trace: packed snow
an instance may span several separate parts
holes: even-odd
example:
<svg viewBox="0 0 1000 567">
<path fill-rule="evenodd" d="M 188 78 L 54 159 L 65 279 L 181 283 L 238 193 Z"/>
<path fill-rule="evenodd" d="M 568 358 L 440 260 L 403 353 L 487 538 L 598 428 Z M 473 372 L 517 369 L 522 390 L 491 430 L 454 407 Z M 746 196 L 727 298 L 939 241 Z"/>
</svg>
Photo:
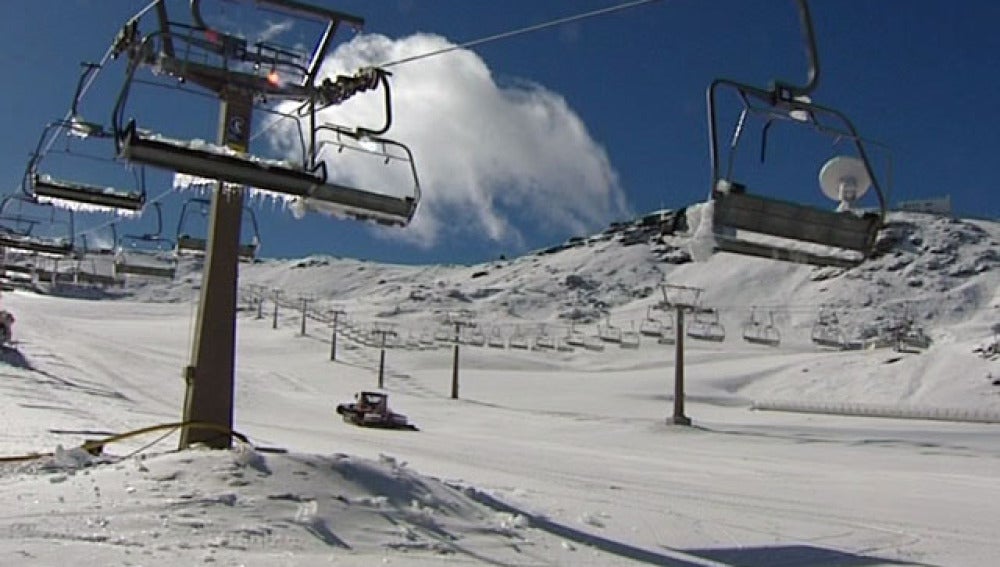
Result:
<svg viewBox="0 0 1000 567">
<path fill-rule="evenodd" d="M 9 458 L 0 466 L 0 555 L 17 565 L 589 565 L 746 566 L 805 565 L 990 565 L 1000 538 L 1000 337 L 1000 223 L 894 212 L 891 251 L 854 269 L 818 268 L 720 253 L 693 261 L 690 240 L 648 233 L 630 224 L 521 257 L 468 266 L 402 266 L 331 257 L 260 261 L 241 265 L 235 429 L 248 438 L 227 451 L 194 448 L 176 452 L 184 386 L 200 284 L 200 260 L 183 257 L 171 282 L 131 277 L 124 286 L 101 289 L 65 283 L 5 291 L 1 306 L 15 314 L 14 343 L 3 352 L 0 447 Z M 687 412 L 693 427 L 666 425 L 673 408 L 674 347 L 640 331 L 667 327 L 670 311 L 659 308 L 663 284 L 701 287 L 700 304 L 718 315 L 724 341 L 686 340 Z M 386 354 L 385 386 L 392 409 L 406 414 L 420 432 L 362 428 L 343 423 L 333 409 L 360 389 L 375 388 L 380 352 L 369 336 L 375 325 L 398 333 Z M 450 399 L 453 345 L 432 338 L 457 318 L 474 323 L 481 339 L 501 338 L 505 348 L 492 348 L 469 330 L 460 347 L 460 399 Z M 822 311 L 852 347 L 834 350 L 811 341 Z M 568 338 L 609 336 L 613 329 L 640 339 L 635 349 L 600 340 L 604 349 L 571 347 Z M 754 321 L 771 325 L 781 338 L 776 346 L 745 341 Z M 921 348 L 899 348 L 900 322 L 930 338 Z M 330 361 L 333 311 L 338 311 L 337 361 Z M 753 407 L 813 408 L 821 413 L 754 411 Z M 529 349 L 507 348 L 514 335 L 527 338 Z M 169 424 L 109 442 L 109 436 Z M 543 335 L 565 348 L 540 348 Z"/>
</svg>

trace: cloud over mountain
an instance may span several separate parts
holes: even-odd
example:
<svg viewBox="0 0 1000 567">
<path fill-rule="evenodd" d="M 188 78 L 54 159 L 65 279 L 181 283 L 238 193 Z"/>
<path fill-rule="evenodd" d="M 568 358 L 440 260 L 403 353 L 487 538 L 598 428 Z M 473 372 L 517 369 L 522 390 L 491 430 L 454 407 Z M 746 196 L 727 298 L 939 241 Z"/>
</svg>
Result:
<svg viewBox="0 0 1000 567">
<path fill-rule="evenodd" d="M 499 243 L 519 245 L 526 231 L 583 233 L 627 213 L 626 197 L 604 148 L 592 138 L 583 122 L 562 96 L 535 83 L 500 84 L 478 54 L 459 48 L 437 56 L 391 67 L 393 122 L 386 136 L 406 144 L 413 152 L 423 194 L 418 214 L 408 230 L 388 232 L 429 248 L 444 237 L 478 238 Z M 351 74 L 363 68 L 455 46 L 438 35 L 416 34 L 398 40 L 379 35 L 361 35 L 342 45 L 323 63 L 323 77 Z M 349 159 L 350 152 L 337 152 L 335 145 L 327 147 L 323 155 L 334 177 L 375 192 L 403 195 L 411 185 L 408 170 L 395 163 L 386 165 L 379 159 Z M 352 128 L 360 126 L 378 128 L 384 124 L 383 92 L 365 93 L 320 113 L 320 120 Z M 272 132 L 272 142 L 286 147 L 294 132 L 288 127 Z M 325 131 L 327 141 L 334 136 Z"/>
</svg>

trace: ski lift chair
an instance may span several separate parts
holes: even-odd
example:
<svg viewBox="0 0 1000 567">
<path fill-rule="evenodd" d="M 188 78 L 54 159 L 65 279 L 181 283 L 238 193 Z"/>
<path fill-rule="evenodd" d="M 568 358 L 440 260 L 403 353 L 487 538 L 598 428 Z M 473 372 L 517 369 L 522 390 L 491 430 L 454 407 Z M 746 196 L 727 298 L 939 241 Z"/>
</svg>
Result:
<svg viewBox="0 0 1000 567">
<path fill-rule="evenodd" d="M 548 331 L 545 325 L 540 325 L 538 332 L 534 339 L 533 350 L 546 351 L 556 350 L 556 339 Z"/>
<path fill-rule="evenodd" d="M 562 336 L 557 338 L 556 347 L 557 352 L 565 352 L 567 353 L 575 351 L 574 345 L 570 344 L 569 340 L 570 342 L 572 335 L 569 331 L 566 336 Z"/>
<path fill-rule="evenodd" d="M 670 329 L 665 328 L 657 340 L 657 344 L 668 345 L 672 345 L 676 343 L 676 334 L 675 330 L 671 327 Z"/>
<path fill-rule="evenodd" d="M 510 349 L 527 350 L 530 348 L 529 340 L 526 334 L 521 331 L 520 327 L 515 327 L 515 330 L 509 339 L 508 346 Z"/>
<path fill-rule="evenodd" d="M 465 338 L 465 343 L 472 346 L 484 346 L 486 343 L 486 338 L 480 327 L 467 328 L 468 332 Z"/>
<path fill-rule="evenodd" d="M 316 125 L 317 112 L 369 90 L 384 88 L 388 122 L 391 118 L 388 72 L 370 67 L 350 76 L 319 80 L 318 71 L 339 24 L 361 27 L 363 19 L 294 0 L 260 0 L 256 3 L 294 18 L 306 19 L 326 25 L 320 42 L 310 56 L 263 42 L 250 43 L 245 39 L 209 28 L 200 14 L 200 0 L 190 1 L 191 24 L 169 20 L 165 0 L 155 1 L 158 31 L 143 37 L 134 18 L 125 25 L 115 40 L 114 55 L 128 55 L 126 79 L 114 110 L 115 137 L 118 154 L 131 161 L 202 178 L 268 191 L 296 200 L 298 211 L 317 210 L 389 225 L 406 226 L 412 219 L 421 195 L 409 150 L 403 145 L 381 137 L 385 130 L 352 129 Z M 271 101 L 288 100 L 302 103 L 297 114 L 308 122 L 307 135 L 300 135 L 302 161 L 296 164 L 249 155 L 241 143 L 231 142 L 221 146 L 171 139 L 139 128 L 135 120 L 124 121 L 125 106 L 139 67 L 151 67 L 164 76 L 175 78 L 218 94 L 235 91 Z M 398 197 L 376 193 L 333 180 L 325 163 L 320 159 L 321 143 L 317 138 L 322 129 L 333 130 L 335 134 L 400 150 L 410 164 L 415 183 L 412 194 Z M 248 125 L 240 122 L 239 134 Z M 291 76 L 294 80 L 282 80 L 282 76 Z"/>
<path fill-rule="evenodd" d="M 108 248 L 90 246 L 90 240 L 87 234 L 81 234 L 80 238 L 82 246 L 78 247 L 76 255 L 77 259 L 76 276 L 79 283 L 103 286 L 110 286 L 122 283 L 115 273 L 114 258 L 115 251 L 118 241 L 115 225 L 110 224 L 112 246 Z"/>
<path fill-rule="evenodd" d="M 641 341 L 641 334 L 634 329 L 634 321 L 630 330 L 622 331 L 621 335 L 621 339 L 619 344 L 620 348 L 633 349 L 639 348 Z"/>
<path fill-rule="evenodd" d="M 153 209 L 156 213 L 156 232 L 141 234 L 125 234 L 119 240 L 115 258 L 115 273 L 118 274 L 159 279 L 172 279 L 176 276 L 177 260 L 174 252 L 175 244 L 172 240 L 162 236 L 162 215 L 159 203 L 154 203 Z"/>
<path fill-rule="evenodd" d="M 124 164 L 110 156 L 95 155 L 74 150 L 74 145 L 85 144 L 93 148 L 92 140 L 107 140 L 109 144 L 113 133 L 100 124 L 85 121 L 78 112 L 78 102 L 85 82 L 98 69 L 100 65 L 84 63 L 68 118 L 52 122 L 45 127 L 26 169 L 23 188 L 26 193 L 37 197 L 40 201 L 82 210 L 92 210 L 130 215 L 139 213 L 145 204 L 146 196 L 144 167 L 131 168 L 134 181 L 132 189 L 122 189 L 60 178 L 43 171 L 42 162 L 53 153 L 73 159 L 59 160 L 60 169 L 78 169 L 82 159 L 99 162 Z M 55 144 L 58 137 L 65 135 L 65 145 L 59 149 Z"/>
<path fill-rule="evenodd" d="M 598 329 L 598 334 L 586 336 L 584 346 L 585 350 L 596 352 L 603 352 L 605 349 L 605 345 Z"/>
<path fill-rule="evenodd" d="M 660 337 L 662 334 L 662 329 L 663 325 L 660 319 L 653 316 L 652 312 L 655 306 L 649 306 L 647 309 L 646 317 L 640 324 L 639 333 L 644 336 L 655 337 Z"/>
<path fill-rule="evenodd" d="M 781 340 L 780 333 L 774 323 L 773 314 L 769 312 L 767 322 L 759 320 L 756 315 L 756 308 L 752 307 L 749 318 L 743 325 L 742 330 L 742 337 L 746 342 L 768 346 L 778 346 Z"/>
<path fill-rule="evenodd" d="M 660 320 L 661 324 L 660 335 L 657 341 L 658 344 L 671 345 L 676 343 L 676 333 L 673 314 L 669 313 L 665 313 Z"/>
<path fill-rule="evenodd" d="M 419 339 L 419 335 L 417 334 L 411 329 L 407 333 L 405 341 L 399 341 L 402 347 L 407 350 L 420 350 L 421 344 Z"/>
<path fill-rule="evenodd" d="M 599 325 L 598 328 L 599 337 L 603 342 L 619 344 L 622 342 L 622 329 L 613 325 L 610 321 L 610 317 L 609 313 L 606 317 L 605 323 L 603 326 Z"/>
<path fill-rule="evenodd" d="M 35 197 L 17 193 L 13 193 L 0 200 L 0 246 L 6 250 L 53 256 L 71 256 L 74 252 L 74 214 L 72 210 L 61 210 L 65 215 L 61 219 L 57 217 L 57 208 L 50 203 L 39 202 Z M 46 228 L 52 231 L 52 235 L 43 233 Z M 59 232 L 61 236 L 55 236 L 55 232 Z"/>
<path fill-rule="evenodd" d="M 810 338 L 813 343 L 823 347 L 834 348 L 839 350 L 843 350 L 847 348 L 847 339 L 840 325 L 839 320 L 836 314 L 824 308 L 821 308 L 817 319 L 812 328 Z"/>
<path fill-rule="evenodd" d="M 686 335 L 693 339 L 712 342 L 723 342 L 726 336 L 725 329 L 720 320 L 718 311 L 713 308 L 699 308 L 694 311 L 694 316 L 690 325 L 686 331 Z"/>
<path fill-rule="evenodd" d="M 441 342 L 454 342 L 454 337 L 453 332 L 451 328 L 446 326 L 441 326 L 434 332 L 434 340 Z"/>
<path fill-rule="evenodd" d="M 418 340 L 421 351 L 422 350 L 436 347 L 433 334 L 430 330 L 426 328 L 422 328 L 418 336 Z"/>
<path fill-rule="evenodd" d="M 898 337 L 894 347 L 898 352 L 918 353 L 930 347 L 931 343 L 931 339 L 922 328 L 910 326 L 901 332 Z"/>
<path fill-rule="evenodd" d="M 571 323 L 565 340 L 566 344 L 576 347 L 585 347 L 586 343 L 586 339 L 585 335 L 576 331 L 575 325 Z"/>
<path fill-rule="evenodd" d="M 819 65 L 813 29 L 806 0 L 797 0 L 809 67 L 808 82 L 802 86 L 776 81 L 767 89 L 719 78 L 712 82 L 707 91 L 709 137 L 710 141 L 712 223 L 716 249 L 720 251 L 810 264 L 849 267 L 859 264 L 874 253 L 877 234 L 885 220 L 886 200 L 882 186 L 871 165 L 866 144 L 846 115 L 837 110 L 814 103 L 810 97 L 819 80 Z M 764 160 L 768 132 L 772 125 L 781 122 L 808 126 L 825 135 L 853 143 L 857 158 L 828 162 L 824 169 L 835 163 L 820 179 L 824 194 L 841 201 L 841 213 L 751 193 L 733 176 L 733 163 L 747 117 L 751 114 L 765 118 L 762 134 L 761 160 Z M 728 152 L 728 166 L 724 172 L 719 147 L 717 94 L 723 90 L 734 91 L 743 105 Z M 867 182 L 874 188 L 878 203 L 878 212 L 858 214 L 849 209 L 868 188 Z M 827 254 L 794 250 L 794 244 L 809 243 L 831 247 L 834 252 Z M 744 232 L 784 239 L 787 245 L 742 238 Z"/>
<path fill-rule="evenodd" d="M 490 334 L 487 343 L 488 347 L 502 349 L 506 347 L 507 341 L 504 335 L 502 326 L 498 325 L 493 325 L 490 330 Z"/>
<path fill-rule="evenodd" d="M 187 200 L 182 206 L 176 236 L 176 251 L 178 255 L 188 254 L 198 256 L 202 256 L 206 253 L 208 245 L 207 237 L 193 235 L 191 230 L 187 227 L 192 215 L 198 215 L 207 219 L 210 211 L 211 201 L 203 198 L 193 198 Z M 249 218 L 252 235 L 249 239 L 238 244 L 237 254 L 240 261 L 252 262 L 255 258 L 260 246 L 259 228 L 254 210 L 248 206 L 243 206 L 243 212 Z"/>
</svg>

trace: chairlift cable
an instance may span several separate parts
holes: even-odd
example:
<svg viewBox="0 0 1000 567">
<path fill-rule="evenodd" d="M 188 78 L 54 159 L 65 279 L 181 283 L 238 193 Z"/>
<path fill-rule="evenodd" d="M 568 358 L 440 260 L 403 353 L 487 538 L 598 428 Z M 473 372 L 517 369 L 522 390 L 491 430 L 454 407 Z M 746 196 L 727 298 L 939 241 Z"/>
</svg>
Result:
<svg viewBox="0 0 1000 567">
<path fill-rule="evenodd" d="M 491 42 L 509 38 L 560 25 L 625 10 L 658 1 L 659 0 L 634 0 L 631 1 L 591 11 L 563 17 L 533 25 L 488 36 L 460 44 L 378 65 L 378 67 L 383 68 L 400 65 L 435 56 L 461 49 L 465 49 Z"/>
<path fill-rule="evenodd" d="M 529 26 L 495 34 L 437 50 L 432 51 L 377 65 L 378 68 L 385 68 L 404 64 L 436 56 L 460 49 L 464 49 L 529 33 L 568 23 L 579 21 L 620 11 L 659 1 L 660 0 L 634 0 L 627 2 L 591 11 L 563 17 Z M 282 118 L 276 118 L 249 138 L 251 142 L 275 127 Z"/>
</svg>

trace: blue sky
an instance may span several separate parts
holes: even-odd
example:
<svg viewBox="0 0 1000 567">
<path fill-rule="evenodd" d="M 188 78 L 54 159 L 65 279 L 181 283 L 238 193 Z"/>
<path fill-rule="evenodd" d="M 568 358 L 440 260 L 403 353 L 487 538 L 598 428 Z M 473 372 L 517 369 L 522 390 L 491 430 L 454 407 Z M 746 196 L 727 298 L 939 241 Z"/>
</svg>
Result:
<svg viewBox="0 0 1000 567">
<path fill-rule="evenodd" d="M 805 73 L 797 15 L 791 0 L 761 2 L 664 0 L 637 8 L 476 47 L 473 54 L 453 54 L 395 67 L 396 128 L 389 133 L 413 148 L 426 199 L 412 228 L 387 230 L 313 214 L 300 221 L 274 205 L 256 205 L 264 256 L 291 257 L 319 253 L 394 262 L 468 263 L 524 253 L 659 207 L 679 207 L 705 199 L 709 184 L 704 88 L 716 77 L 728 77 L 763 86 L 776 77 L 801 82 Z M 1000 203 L 993 176 L 999 119 L 992 107 L 999 84 L 1000 5 L 990 1 L 812 1 L 822 74 L 813 100 L 846 112 L 864 135 L 889 145 L 894 159 L 892 201 L 950 195 L 958 213 L 991 217 L 1000 216 Z M 147 2 L 118 0 L 44 0 L 6 10 L 0 53 L 8 82 L 2 98 L 6 128 L 0 140 L 0 171 L 6 176 L 8 193 L 17 189 L 27 158 L 45 123 L 63 115 L 68 108 L 81 60 L 99 60 L 123 21 Z M 411 54 L 447 41 L 459 43 L 615 3 L 603 0 L 473 2 L 465 0 L 319 1 L 330 7 L 366 18 L 362 40 L 378 53 Z M 775 130 L 768 142 L 769 158 L 803 169 L 800 177 L 787 176 L 760 192 L 821 205 L 825 203 L 814 180 L 820 164 L 803 153 L 802 134 Z M 184 99 L 164 103 L 162 97 L 137 100 L 132 110 L 148 123 L 168 125 L 207 139 L 214 137 L 214 107 Z M 108 122 L 122 75 L 120 65 L 104 70 L 83 102 L 88 119 Z M 166 236 L 174 236 L 185 193 L 163 199 Z M 204 0 L 206 15 L 248 13 L 231 2 Z M 163 193 L 171 184 L 170 174 L 151 171 L 147 181 L 150 195 Z M 107 216 L 77 214 L 78 231 L 108 223 Z M 147 232 L 151 219 L 119 223 L 119 232 Z M 186 18 L 183 2 L 174 2 L 175 17 Z M 339 63 L 357 61 L 347 49 Z M 721 127 L 729 136 L 732 110 Z"/>
</svg>

